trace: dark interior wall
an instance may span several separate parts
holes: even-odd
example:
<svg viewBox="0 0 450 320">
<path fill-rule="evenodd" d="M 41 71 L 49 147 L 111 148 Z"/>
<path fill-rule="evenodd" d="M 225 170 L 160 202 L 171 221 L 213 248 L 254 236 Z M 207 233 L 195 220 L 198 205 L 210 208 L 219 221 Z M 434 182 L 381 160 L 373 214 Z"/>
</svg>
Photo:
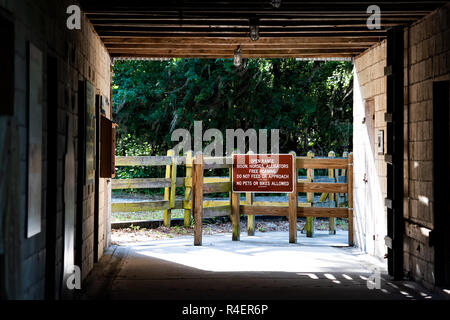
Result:
<svg viewBox="0 0 450 320">
<path fill-rule="evenodd" d="M 430 287 L 436 284 L 435 247 L 431 238 L 434 230 L 438 229 L 435 219 L 435 197 L 433 189 L 433 164 L 435 160 L 433 156 L 433 101 L 439 97 L 433 97 L 433 84 L 437 81 L 450 80 L 450 3 L 434 12 L 405 29 L 404 35 L 405 51 L 404 57 L 405 75 L 404 101 L 405 105 L 405 123 L 404 130 L 405 134 L 404 193 L 404 217 L 405 221 L 404 250 L 404 273 Z M 443 145 L 439 147 L 448 150 L 448 146 Z"/>
<path fill-rule="evenodd" d="M 9 114 L 0 112 L 0 147 L 2 160 L 2 172 L 0 206 L 2 213 L 0 217 L 5 223 L 0 225 L 3 229 L 0 238 L 4 262 L 2 272 L 5 297 L 13 299 L 41 299 L 45 297 L 56 298 L 60 295 L 63 261 L 64 239 L 64 165 L 67 135 L 67 119 L 73 123 L 74 144 L 78 142 L 78 118 L 80 111 L 78 105 L 78 87 L 79 81 L 89 80 L 94 86 L 97 93 L 109 98 L 110 92 L 110 58 L 89 22 L 82 16 L 82 30 L 68 30 L 66 26 L 67 15 L 66 11 L 68 6 L 76 3 L 76 1 L 19 1 L 8 0 L 0 2 L 0 11 L 11 18 L 14 28 L 14 42 L 13 55 L 14 79 L 12 83 L 14 102 L 12 110 Z M 41 50 L 44 56 L 43 69 L 43 108 L 42 207 L 41 232 L 30 238 L 26 238 L 27 206 L 27 139 L 28 135 L 27 66 L 27 49 L 30 42 Z M 82 202 L 73 204 L 85 218 L 80 228 L 83 232 L 82 241 L 77 248 L 82 254 L 81 267 L 84 278 L 93 266 L 94 257 L 93 250 L 94 232 L 93 228 L 94 196 L 90 193 L 84 195 Z M 74 159 L 78 165 L 80 159 L 76 152 Z M 93 188 L 82 184 L 82 190 Z M 107 245 L 103 241 L 99 246 L 103 248 Z M 2 48 L 2 58 L 7 51 Z M 53 283 L 54 288 L 48 288 Z"/>
<path fill-rule="evenodd" d="M 2 70 L 2 77 L 0 77 L 0 96 L 3 97 L 0 109 L 0 161 L 3 165 L 0 168 L 0 174 L 3 178 L 8 169 L 9 159 L 9 134 L 10 130 L 8 120 L 9 116 L 13 115 L 14 105 L 14 39 L 14 25 L 12 21 L 12 17 L 6 12 L 0 9 L 0 37 L 2 40 L 2 50 L 0 50 L 0 59 L 3 63 Z M 6 278 L 5 274 L 6 270 L 5 249 L 6 219 L 5 215 L 8 196 L 8 181 L 5 179 L 0 179 L 0 236 L 0 264 L 0 299 L 6 298 Z"/>
<path fill-rule="evenodd" d="M 440 81 L 448 81 L 450 77 L 450 3 L 404 29 L 404 73 L 404 88 L 400 92 L 403 96 L 404 105 L 403 148 L 403 214 L 404 222 L 403 245 L 403 273 L 399 277 L 408 276 L 432 288 L 436 283 L 435 246 L 431 240 L 433 232 L 437 228 L 435 200 L 433 189 L 433 164 L 435 160 L 433 154 L 433 120 L 433 103 L 443 100 L 433 94 L 433 84 Z M 385 160 L 387 141 L 387 97 L 386 93 L 387 79 L 385 75 L 386 59 L 386 42 L 381 42 L 355 58 L 354 103 L 354 145 L 355 203 L 355 235 L 356 245 L 366 252 L 382 259 L 387 247 L 383 238 L 387 233 L 386 215 L 387 179 L 387 164 Z M 373 99 L 375 104 L 375 130 L 384 132 L 384 153 L 368 152 L 374 145 L 367 133 L 369 122 L 363 120 L 367 115 L 364 108 L 365 103 Z M 442 242 L 448 243 L 448 220 L 443 237 L 436 237 Z M 450 217 L 448 206 L 443 214 Z M 443 150 L 449 146 L 439 143 Z M 366 176 L 368 183 L 361 182 Z M 446 129 L 450 127 L 447 122 Z"/>
<path fill-rule="evenodd" d="M 431 234 L 430 241 L 430 245 L 434 247 L 435 280 L 437 285 L 446 286 L 450 285 L 450 235 L 450 204 L 447 198 L 446 189 L 441 187 L 446 185 L 450 179 L 450 136 L 450 121 L 449 117 L 450 113 L 450 81 L 437 81 L 433 83 L 433 188 L 434 198 L 433 217 L 435 226 Z"/>
</svg>

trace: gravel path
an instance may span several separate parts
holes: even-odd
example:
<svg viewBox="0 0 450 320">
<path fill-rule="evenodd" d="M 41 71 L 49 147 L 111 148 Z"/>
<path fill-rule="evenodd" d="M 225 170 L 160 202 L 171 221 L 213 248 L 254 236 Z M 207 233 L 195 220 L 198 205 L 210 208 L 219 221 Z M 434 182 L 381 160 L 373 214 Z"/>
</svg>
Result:
<svg viewBox="0 0 450 320">
<path fill-rule="evenodd" d="M 163 226 L 153 229 L 148 229 L 136 227 L 112 230 L 112 243 L 118 245 L 126 243 L 135 242 L 166 239 L 189 235 L 193 236 L 193 228 L 186 228 L 177 226 L 168 228 Z M 256 227 L 255 232 L 289 232 L 289 224 L 286 218 L 270 218 L 256 217 Z M 228 233 L 232 232 L 231 222 L 227 221 L 225 222 L 217 221 L 219 222 L 207 224 L 203 226 L 203 234 L 208 235 Z M 315 230 L 328 230 L 328 219 L 324 218 L 315 218 Z M 345 219 L 337 219 L 336 224 L 336 230 L 346 231 L 348 226 Z M 300 233 L 305 226 L 306 220 L 305 218 L 298 219 L 297 227 Z M 241 219 L 240 228 L 241 226 L 241 233 L 247 233 L 247 219 Z"/>
</svg>

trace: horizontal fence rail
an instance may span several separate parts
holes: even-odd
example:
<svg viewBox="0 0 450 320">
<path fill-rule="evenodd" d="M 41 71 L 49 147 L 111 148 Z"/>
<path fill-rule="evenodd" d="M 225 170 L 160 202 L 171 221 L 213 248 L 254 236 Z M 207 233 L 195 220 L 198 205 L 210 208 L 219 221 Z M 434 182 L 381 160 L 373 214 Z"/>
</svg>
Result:
<svg viewBox="0 0 450 320">
<path fill-rule="evenodd" d="M 247 216 L 249 235 L 255 235 L 255 216 L 274 216 L 287 217 L 289 221 L 289 241 L 293 243 L 297 242 L 297 218 L 306 216 L 306 223 L 304 231 L 308 237 L 314 236 L 314 218 L 329 218 L 329 234 L 335 234 L 335 218 L 348 218 L 348 244 L 353 246 L 353 155 L 345 153 L 342 158 L 336 158 L 334 152 L 330 152 L 326 158 L 318 158 L 310 151 L 306 157 L 295 157 L 294 168 L 297 175 L 297 181 L 294 192 L 288 195 L 288 201 L 255 201 L 254 194 L 250 193 L 245 193 L 245 200 L 241 204 L 240 194 L 232 192 L 231 172 L 232 168 L 232 157 L 205 157 L 198 155 L 194 158 L 192 152 L 183 157 L 175 156 L 173 150 L 169 150 L 165 156 L 116 157 L 116 167 L 148 166 L 159 167 L 165 167 L 165 178 L 112 179 L 112 190 L 127 189 L 141 189 L 164 188 L 164 200 L 146 201 L 115 202 L 111 204 L 111 212 L 134 212 L 163 211 L 164 226 L 170 226 L 172 209 L 184 209 L 184 224 L 187 228 L 194 219 L 194 244 L 201 245 L 202 230 L 201 219 L 223 216 L 231 216 L 233 233 L 232 239 L 236 241 L 240 239 L 240 228 L 239 223 L 241 215 Z M 204 170 L 211 169 L 228 169 L 229 177 L 204 177 Z M 229 200 L 204 200 L 204 194 L 229 193 Z M 319 203 L 328 200 L 335 203 L 335 207 L 316 207 L 314 199 L 315 194 L 320 194 Z M 184 199 L 175 199 L 175 192 L 177 187 L 184 189 Z M 185 177 L 177 177 L 177 166 L 185 166 Z M 328 176 L 314 176 L 314 170 L 320 170 L 328 172 Z M 306 194 L 306 201 L 298 201 L 298 193 Z M 298 175 L 299 170 L 306 171 L 306 177 Z"/>
</svg>

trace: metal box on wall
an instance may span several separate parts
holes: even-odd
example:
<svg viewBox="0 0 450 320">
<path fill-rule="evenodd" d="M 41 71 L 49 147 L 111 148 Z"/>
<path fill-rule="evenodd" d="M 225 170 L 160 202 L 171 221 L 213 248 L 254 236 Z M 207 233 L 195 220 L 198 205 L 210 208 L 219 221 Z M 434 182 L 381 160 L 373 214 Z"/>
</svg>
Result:
<svg viewBox="0 0 450 320">
<path fill-rule="evenodd" d="M 116 136 L 116 132 L 117 124 L 102 115 L 101 118 L 101 145 L 100 168 L 100 178 L 115 178 L 115 158 Z"/>
</svg>

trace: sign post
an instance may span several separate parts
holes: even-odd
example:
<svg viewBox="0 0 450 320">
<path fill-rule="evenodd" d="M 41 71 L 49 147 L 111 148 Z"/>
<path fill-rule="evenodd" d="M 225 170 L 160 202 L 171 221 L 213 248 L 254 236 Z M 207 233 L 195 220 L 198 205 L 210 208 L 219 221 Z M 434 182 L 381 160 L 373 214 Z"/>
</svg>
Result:
<svg viewBox="0 0 450 320">
<path fill-rule="evenodd" d="M 246 193 L 248 197 L 252 193 L 289 193 L 289 212 L 288 216 L 289 222 L 289 243 L 297 243 L 297 210 L 298 202 L 296 188 L 297 179 L 296 160 L 295 152 L 290 154 L 237 154 L 233 155 L 232 177 L 232 204 L 239 203 L 239 193 Z M 233 240 L 239 240 L 236 221 L 238 221 L 237 212 L 233 207 Z"/>
</svg>

